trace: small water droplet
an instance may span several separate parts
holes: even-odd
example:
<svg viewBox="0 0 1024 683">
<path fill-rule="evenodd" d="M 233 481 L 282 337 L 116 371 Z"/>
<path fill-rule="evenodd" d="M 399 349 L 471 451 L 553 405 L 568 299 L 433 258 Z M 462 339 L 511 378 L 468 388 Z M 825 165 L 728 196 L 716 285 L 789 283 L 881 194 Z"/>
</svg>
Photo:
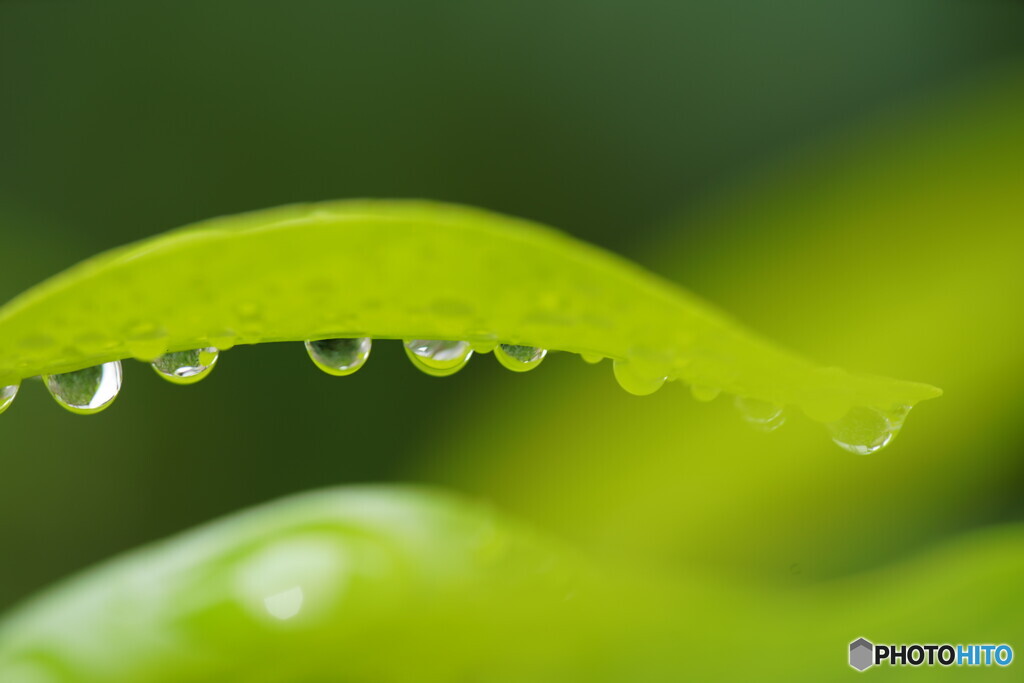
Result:
<svg viewBox="0 0 1024 683">
<path fill-rule="evenodd" d="M 104 364 L 62 374 L 45 375 L 43 379 L 50 393 L 59 404 L 71 412 L 79 414 L 95 414 L 105 409 L 113 402 L 121 388 L 122 370 L 120 361 L 113 361 Z"/>
<path fill-rule="evenodd" d="M 489 353 L 495 350 L 498 344 L 497 340 L 491 339 L 480 339 L 471 343 L 473 349 L 475 353 Z"/>
<path fill-rule="evenodd" d="M 158 375 L 172 383 L 185 385 L 195 383 L 206 377 L 213 369 L 219 359 L 219 350 L 213 346 L 191 350 L 167 353 L 154 360 L 151 365 Z"/>
<path fill-rule="evenodd" d="M 13 402 L 17 394 L 21 384 L 14 384 L 0 387 L 0 413 L 3 413 Z"/>
<path fill-rule="evenodd" d="M 656 370 L 638 362 L 616 359 L 613 363 L 613 370 L 616 380 L 623 389 L 635 395 L 642 396 L 651 394 L 661 388 L 667 380 L 667 374 Z"/>
<path fill-rule="evenodd" d="M 316 366 L 328 374 L 336 376 L 345 376 L 354 373 L 364 365 L 370 354 L 372 342 L 371 338 L 342 338 L 306 341 L 305 346 L 309 356 Z"/>
<path fill-rule="evenodd" d="M 209 335 L 208 343 L 222 352 L 229 350 L 235 346 L 237 338 L 236 334 L 228 329 Z"/>
<path fill-rule="evenodd" d="M 545 349 L 529 346 L 501 344 L 494 351 L 496 358 L 506 368 L 516 372 L 525 372 L 538 366 L 548 353 Z"/>
<path fill-rule="evenodd" d="M 408 357 L 419 369 L 429 375 L 441 377 L 453 374 L 459 370 L 466 364 L 473 353 L 472 347 L 468 342 L 462 341 L 432 340 L 408 340 L 404 344 Z"/>
<path fill-rule="evenodd" d="M 786 419 L 783 407 L 769 402 L 747 397 L 736 396 L 734 402 L 737 409 L 745 421 L 754 427 L 762 431 L 769 432 L 774 431 L 784 424 Z"/>
<path fill-rule="evenodd" d="M 891 410 L 882 410 L 865 407 L 855 407 L 848 411 L 844 417 L 827 425 L 834 442 L 844 449 L 854 454 L 863 455 L 874 453 L 888 445 L 899 432 L 910 409 L 910 406 L 900 406 Z"/>
<path fill-rule="evenodd" d="M 696 400 L 704 402 L 710 402 L 717 398 L 721 393 L 721 389 L 713 386 L 695 384 L 690 387 L 691 394 Z"/>
<path fill-rule="evenodd" d="M 604 356 L 602 354 L 598 353 L 583 352 L 579 354 L 585 362 L 589 364 L 595 364 L 599 363 L 604 360 Z"/>
</svg>

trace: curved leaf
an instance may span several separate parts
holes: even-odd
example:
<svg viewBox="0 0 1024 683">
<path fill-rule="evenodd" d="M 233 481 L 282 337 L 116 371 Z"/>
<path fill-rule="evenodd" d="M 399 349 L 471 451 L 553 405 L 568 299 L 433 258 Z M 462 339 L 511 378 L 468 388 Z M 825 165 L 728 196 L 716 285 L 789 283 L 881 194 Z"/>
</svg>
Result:
<svg viewBox="0 0 1024 683">
<path fill-rule="evenodd" d="M 613 358 L 619 383 L 635 393 L 650 393 L 665 378 L 686 380 L 698 389 L 724 391 L 780 405 L 796 405 L 816 419 L 832 422 L 858 406 L 888 413 L 941 394 L 935 387 L 817 367 L 754 336 L 698 298 L 620 258 L 543 226 L 470 208 L 416 201 L 350 201 L 285 207 L 211 220 L 97 256 L 33 288 L 0 309 L 0 385 L 36 375 L 62 373 L 132 356 L 148 361 L 164 353 L 210 346 L 225 349 L 239 343 L 355 337 L 467 340 L 482 351 L 502 342 Z"/>
</svg>

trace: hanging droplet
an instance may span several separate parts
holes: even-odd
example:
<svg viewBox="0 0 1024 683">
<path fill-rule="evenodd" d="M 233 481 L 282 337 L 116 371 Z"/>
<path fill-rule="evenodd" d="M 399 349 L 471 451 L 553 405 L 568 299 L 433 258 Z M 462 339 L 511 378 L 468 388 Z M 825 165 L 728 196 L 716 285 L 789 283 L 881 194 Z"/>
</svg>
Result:
<svg viewBox="0 0 1024 683">
<path fill-rule="evenodd" d="M 721 393 L 721 389 L 717 387 L 706 385 L 694 384 L 690 386 L 691 395 L 697 400 L 704 402 L 710 402 L 717 398 Z"/>
<path fill-rule="evenodd" d="M 370 354 L 372 342 L 371 338 L 342 338 L 306 341 L 305 347 L 311 359 L 317 367 L 328 374 L 336 376 L 345 376 L 354 373 L 364 365 Z"/>
<path fill-rule="evenodd" d="M 585 362 L 589 364 L 595 364 L 599 363 L 604 359 L 604 355 L 597 353 L 583 352 L 579 354 Z"/>
<path fill-rule="evenodd" d="M 0 413 L 3 413 L 13 402 L 17 394 L 21 384 L 14 384 L 0 387 Z"/>
<path fill-rule="evenodd" d="M 495 350 L 498 344 L 496 340 L 488 338 L 484 338 L 470 343 L 475 353 L 489 353 Z"/>
<path fill-rule="evenodd" d="M 621 387 L 630 393 L 640 396 L 649 395 L 661 388 L 668 379 L 667 374 L 641 363 L 617 359 L 613 363 L 613 371 L 616 379 Z"/>
<path fill-rule="evenodd" d="M 222 331 L 209 335 L 209 343 L 221 352 L 229 350 L 235 346 L 237 337 L 236 337 L 235 333 L 229 330 L 222 330 Z"/>
<path fill-rule="evenodd" d="M 407 355 L 416 367 L 427 374 L 440 377 L 451 375 L 458 371 L 466 364 L 473 353 L 470 343 L 463 341 L 431 340 L 408 340 L 404 344 Z"/>
<path fill-rule="evenodd" d="M 213 346 L 183 351 L 167 353 L 154 360 L 151 365 L 158 375 L 173 383 L 184 385 L 196 383 L 206 377 L 214 369 L 219 357 L 219 350 Z"/>
<path fill-rule="evenodd" d="M 538 366 L 548 353 L 545 349 L 529 346 L 501 344 L 494 351 L 496 357 L 501 364 L 508 369 L 517 372 L 525 372 Z"/>
<path fill-rule="evenodd" d="M 107 408 L 116 398 L 121 387 L 122 370 L 120 361 L 114 361 L 68 373 L 49 375 L 43 377 L 48 390 L 57 402 L 69 411 L 79 414 L 95 414 Z"/>
<path fill-rule="evenodd" d="M 769 432 L 774 431 L 784 424 L 786 419 L 783 407 L 769 402 L 751 398 L 736 396 L 734 402 L 737 409 L 745 421 L 754 427 L 762 431 Z"/>
<path fill-rule="evenodd" d="M 834 442 L 845 450 L 858 455 L 865 455 L 873 453 L 887 446 L 899 432 L 910 409 L 910 406 L 900 406 L 894 409 L 886 411 L 864 407 L 854 407 L 842 418 L 827 425 Z"/>
</svg>

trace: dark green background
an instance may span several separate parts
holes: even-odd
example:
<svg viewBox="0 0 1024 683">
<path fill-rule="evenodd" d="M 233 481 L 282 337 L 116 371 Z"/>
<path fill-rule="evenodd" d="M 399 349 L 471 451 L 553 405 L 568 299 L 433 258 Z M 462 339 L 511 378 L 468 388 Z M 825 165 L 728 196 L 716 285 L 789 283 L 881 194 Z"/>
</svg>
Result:
<svg viewBox="0 0 1024 683">
<path fill-rule="evenodd" d="M 677 224 L 672 218 L 696 210 L 738 178 L 778 162 L 797 149 L 1024 55 L 1024 8 L 1013 2 L 631 2 L 338 2 L 110 4 L 4 2 L 0 12 L 0 300 L 99 250 L 210 216 L 297 201 L 349 197 L 422 197 L 470 203 L 555 225 L 643 262 Z M 416 444 L 462 426 L 465 409 L 500 393 L 512 377 L 488 359 L 443 382 L 414 372 L 395 343 L 381 343 L 366 369 L 343 381 L 317 373 L 297 344 L 231 350 L 209 380 L 192 388 L 174 388 L 137 363 L 126 363 L 124 391 L 111 410 L 95 418 L 72 417 L 55 406 L 38 383 L 26 382 L 16 403 L 0 422 L 0 608 L 73 570 L 122 550 L 282 493 L 342 482 L 431 478 Z M 715 234 L 695 239 L 727 243 L 737 235 Z M 683 283 L 700 293 L 700 275 Z"/>
</svg>

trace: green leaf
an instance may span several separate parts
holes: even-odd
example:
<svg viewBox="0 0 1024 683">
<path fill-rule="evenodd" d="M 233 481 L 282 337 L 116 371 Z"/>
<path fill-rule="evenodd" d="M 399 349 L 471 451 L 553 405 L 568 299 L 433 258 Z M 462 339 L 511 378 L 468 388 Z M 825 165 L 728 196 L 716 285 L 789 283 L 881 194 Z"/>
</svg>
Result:
<svg viewBox="0 0 1024 683">
<path fill-rule="evenodd" d="M 115 559 L 54 588 L 0 620 L 0 679 L 6 683 L 33 681 L 102 683 L 355 680 L 400 681 L 465 680 L 469 672 L 551 670 L 550 657 L 565 662 L 573 636 L 567 626 L 586 624 L 567 596 L 593 582 L 570 555 L 481 505 L 424 489 L 368 486 L 327 490 L 300 495 L 223 519 Z M 565 628 L 566 639 L 537 636 L 536 623 Z"/>
<path fill-rule="evenodd" d="M 0 620 L 0 679 L 6 683 L 275 683 L 357 681 L 389 683 L 478 680 L 512 682 L 719 680 L 821 680 L 824 671 L 845 671 L 847 643 L 862 635 L 884 643 L 1017 643 L 1021 637 L 1019 576 L 1024 569 L 1024 528 L 1018 525 L 979 531 L 886 569 L 810 586 L 782 588 L 683 571 L 674 575 L 598 572 L 584 559 L 477 503 L 425 489 L 380 486 L 331 489 L 290 498 L 231 516 L 105 563 L 47 591 Z M 881 666 L 875 675 L 903 680 L 908 670 Z M 972 680 L 978 673 L 967 667 L 960 674 Z"/>
<path fill-rule="evenodd" d="M 835 421 L 856 406 L 885 414 L 941 394 L 935 387 L 818 367 L 760 339 L 689 293 L 609 253 L 540 225 L 466 207 L 414 201 L 356 201 L 291 206 L 215 219 L 99 255 L 31 289 L 0 309 L 0 384 L 11 384 L 29 376 L 67 372 L 131 356 L 148 361 L 166 352 L 249 343 L 355 337 L 466 340 L 481 352 L 503 343 L 613 358 L 618 382 L 635 393 L 650 393 L 666 378 L 685 380 L 698 389 L 727 392 L 783 406 L 798 406 L 818 421 Z"/>
</svg>

